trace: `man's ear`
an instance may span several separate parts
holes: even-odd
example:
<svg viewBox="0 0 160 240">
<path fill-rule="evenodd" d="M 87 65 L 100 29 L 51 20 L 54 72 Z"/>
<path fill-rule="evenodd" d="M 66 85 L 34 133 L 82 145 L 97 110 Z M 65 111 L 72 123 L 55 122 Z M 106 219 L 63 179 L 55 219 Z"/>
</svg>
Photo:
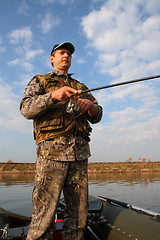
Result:
<svg viewBox="0 0 160 240">
<path fill-rule="evenodd" d="M 51 55 L 49 58 L 50 61 L 52 66 L 54 67 L 54 56 Z"/>
<path fill-rule="evenodd" d="M 49 58 L 49 59 L 52 65 L 54 62 L 54 57 L 51 55 Z"/>
</svg>

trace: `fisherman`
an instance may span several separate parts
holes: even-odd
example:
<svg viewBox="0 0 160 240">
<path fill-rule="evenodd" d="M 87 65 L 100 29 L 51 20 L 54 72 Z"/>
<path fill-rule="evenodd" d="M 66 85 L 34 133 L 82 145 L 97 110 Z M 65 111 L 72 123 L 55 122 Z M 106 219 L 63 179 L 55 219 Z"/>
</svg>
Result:
<svg viewBox="0 0 160 240">
<path fill-rule="evenodd" d="M 54 219 L 61 193 L 63 191 L 66 206 L 64 219 L 63 240 L 79 240 L 83 239 L 84 229 L 85 231 L 88 209 L 88 159 L 90 156 L 90 150 L 89 145 L 91 129 L 89 122 L 93 124 L 98 123 L 102 117 L 102 108 L 90 92 L 81 95 L 77 95 L 77 90 L 83 90 L 88 89 L 84 84 L 74 79 L 68 72 L 71 65 L 72 54 L 74 53 L 75 49 L 72 43 L 68 42 L 64 42 L 54 46 L 49 59 L 54 69 L 49 73 L 42 75 L 37 75 L 33 77 L 25 89 L 23 97 L 20 104 L 20 110 L 22 115 L 28 119 L 33 119 L 34 132 L 34 136 L 37 146 L 36 174 L 35 175 L 35 186 L 33 190 L 33 211 L 30 228 L 28 233 L 27 240 L 45 239 L 49 240 L 53 238 L 54 224 Z"/>
</svg>

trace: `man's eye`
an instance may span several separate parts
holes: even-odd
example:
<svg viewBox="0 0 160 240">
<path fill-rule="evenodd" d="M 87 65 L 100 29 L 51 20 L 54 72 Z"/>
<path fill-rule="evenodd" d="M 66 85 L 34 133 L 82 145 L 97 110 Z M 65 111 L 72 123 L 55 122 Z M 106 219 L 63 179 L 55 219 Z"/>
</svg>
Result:
<svg viewBox="0 0 160 240">
<path fill-rule="evenodd" d="M 71 56 L 71 54 L 72 53 L 63 51 L 59 53 L 62 55 L 64 55 L 66 53 L 69 55 L 67 56 Z"/>
</svg>

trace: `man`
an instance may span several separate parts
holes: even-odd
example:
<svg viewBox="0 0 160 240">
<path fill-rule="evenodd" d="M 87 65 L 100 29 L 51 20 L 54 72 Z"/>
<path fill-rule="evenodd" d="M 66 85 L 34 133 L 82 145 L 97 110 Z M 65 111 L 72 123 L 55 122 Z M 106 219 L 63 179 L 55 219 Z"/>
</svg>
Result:
<svg viewBox="0 0 160 240">
<path fill-rule="evenodd" d="M 32 78 L 25 90 L 24 95 L 20 104 L 20 110 L 24 117 L 28 119 L 33 119 L 34 131 L 34 135 L 37 146 L 37 157 L 36 166 L 35 187 L 33 191 L 33 211 L 30 229 L 28 233 L 27 240 L 45 239 L 52 239 L 53 229 L 53 224 L 57 207 L 62 189 L 64 196 L 66 205 L 64 221 L 63 240 L 78 240 L 83 239 L 83 235 L 86 225 L 88 206 L 88 179 L 87 175 L 88 161 L 90 154 L 89 145 L 91 128 L 88 121 L 94 124 L 100 121 L 102 116 L 102 109 L 98 104 L 96 99 L 89 93 L 77 95 L 77 90 L 88 89 L 85 85 L 72 78 L 68 71 L 71 65 L 72 54 L 74 53 L 75 49 L 72 43 L 68 42 L 64 42 L 53 47 L 50 58 L 50 62 L 54 68 L 52 72 L 44 75 L 37 75 Z M 79 109 L 78 113 L 75 109 Z"/>
</svg>

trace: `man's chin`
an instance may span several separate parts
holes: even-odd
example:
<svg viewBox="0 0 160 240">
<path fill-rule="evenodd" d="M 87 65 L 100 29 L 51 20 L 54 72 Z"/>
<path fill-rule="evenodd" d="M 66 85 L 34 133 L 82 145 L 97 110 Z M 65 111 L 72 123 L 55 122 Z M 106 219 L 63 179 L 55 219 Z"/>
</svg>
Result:
<svg viewBox="0 0 160 240">
<path fill-rule="evenodd" d="M 62 67 L 66 69 L 69 69 L 70 68 L 70 64 L 62 64 Z"/>
</svg>

